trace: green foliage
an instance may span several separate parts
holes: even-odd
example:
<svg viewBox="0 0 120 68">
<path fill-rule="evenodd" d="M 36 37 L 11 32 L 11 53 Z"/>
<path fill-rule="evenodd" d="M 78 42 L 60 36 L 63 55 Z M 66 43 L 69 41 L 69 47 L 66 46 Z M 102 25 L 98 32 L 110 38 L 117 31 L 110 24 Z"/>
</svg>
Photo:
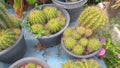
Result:
<svg viewBox="0 0 120 68">
<path fill-rule="evenodd" d="M 37 0 L 26 0 L 30 5 L 34 5 L 36 1 Z"/>
<path fill-rule="evenodd" d="M 12 45 L 15 41 L 14 33 L 12 31 L 8 30 L 2 30 L 4 29 L 0 30 L 0 51 L 3 50 L 8 47 Z"/>
<path fill-rule="evenodd" d="M 43 11 L 47 18 L 47 20 L 49 20 L 55 18 L 57 14 L 57 8 L 53 7 L 51 7 L 47 6 L 43 8 Z"/>
<path fill-rule="evenodd" d="M 21 6 L 21 0 L 14 0 L 14 6 L 18 8 Z"/>
<path fill-rule="evenodd" d="M 95 6 L 90 6 L 92 7 L 89 7 L 85 9 L 84 10 L 81 14 L 78 20 L 79 21 L 79 25 L 85 26 L 87 28 L 91 28 L 92 30 L 96 30 L 101 28 L 105 26 L 108 22 L 108 17 L 106 13 L 101 9 Z"/>
<path fill-rule="evenodd" d="M 72 51 L 74 54 L 78 55 L 82 55 L 84 51 L 84 47 L 81 46 L 81 45 L 78 45 L 74 46 L 74 47 Z"/>
<path fill-rule="evenodd" d="M 46 18 L 42 10 L 36 10 L 38 9 L 31 11 L 28 15 L 28 21 L 31 25 L 36 24 L 44 24 L 46 20 Z"/>
<path fill-rule="evenodd" d="M 28 63 L 25 68 L 36 68 L 36 64 L 32 63 Z"/>
</svg>

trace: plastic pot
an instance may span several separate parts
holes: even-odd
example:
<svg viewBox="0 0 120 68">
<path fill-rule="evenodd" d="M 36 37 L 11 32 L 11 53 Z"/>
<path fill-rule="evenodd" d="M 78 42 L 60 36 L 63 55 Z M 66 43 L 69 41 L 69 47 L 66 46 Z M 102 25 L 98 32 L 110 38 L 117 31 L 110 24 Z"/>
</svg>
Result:
<svg viewBox="0 0 120 68">
<path fill-rule="evenodd" d="M 38 58 L 32 57 L 27 57 L 29 58 L 24 58 L 20 60 L 19 60 L 12 64 L 9 68 L 18 68 L 22 65 L 26 63 L 32 63 L 39 64 L 43 66 L 43 68 L 50 68 L 48 64 L 44 61 Z"/>
<path fill-rule="evenodd" d="M 77 20 L 82 10 L 83 5 L 88 1 L 86 0 L 80 0 L 76 2 L 66 2 L 62 0 L 52 0 L 53 2 L 53 3 L 62 8 L 65 8 L 68 12 L 70 15 L 70 22 L 73 22 Z"/>
<path fill-rule="evenodd" d="M 24 55 L 26 51 L 26 46 L 24 37 L 23 28 L 20 36 L 18 40 L 11 46 L 4 50 L 0 52 L 0 61 L 3 62 L 8 63 L 12 63 L 22 58 Z"/>
</svg>

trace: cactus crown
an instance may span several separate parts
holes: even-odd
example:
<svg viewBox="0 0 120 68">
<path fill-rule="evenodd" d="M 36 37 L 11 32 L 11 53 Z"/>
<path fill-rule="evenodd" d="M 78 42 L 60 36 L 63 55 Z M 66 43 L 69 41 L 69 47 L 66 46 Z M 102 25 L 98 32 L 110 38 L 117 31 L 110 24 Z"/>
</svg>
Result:
<svg viewBox="0 0 120 68">
<path fill-rule="evenodd" d="M 86 27 L 87 28 L 91 28 L 92 30 L 96 30 L 101 28 L 106 25 L 107 22 L 108 24 L 108 17 L 106 13 L 101 9 L 95 6 L 91 6 L 91 7 L 86 8 L 81 14 L 78 20 L 80 25 L 82 25 Z"/>
<path fill-rule="evenodd" d="M 25 68 L 36 68 L 36 65 L 33 63 L 28 63 Z"/>
</svg>

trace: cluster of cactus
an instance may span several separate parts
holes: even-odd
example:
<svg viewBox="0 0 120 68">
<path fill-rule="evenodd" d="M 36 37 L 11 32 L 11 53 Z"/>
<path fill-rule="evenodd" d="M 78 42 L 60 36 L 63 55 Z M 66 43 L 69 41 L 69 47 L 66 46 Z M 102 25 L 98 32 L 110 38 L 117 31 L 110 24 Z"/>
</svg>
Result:
<svg viewBox="0 0 120 68">
<path fill-rule="evenodd" d="M 60 11 L 55 7 L 46 6 L 41 9 L 37 9 L 33 10 L 29 13 L 27 18 L 28 22 L 29 25 L 30 23 L 30 31 L 34 34 L 35 34 L 36 37 L 45 36 L 47 36 L 55 33 L 59 31 L 64 27 L 66 23 L 66 19 L 61 11 Z"/>
<path fill-rule="evenodd" d="M 21 68 L 44 68 L 39 64 L 32 63 L 26 63 L 28 64 L 23 64 L 23 65 L 19 67 Z"/>
<path fill-rule="evenodd" d="M 93 38 L 93 34 L 95 36 L 95 35 L 99 36 L 97 34 L 93 33 L 93 31 L 91 29 L 83 27 L 84 26 L 78 26 L 76 27 L 70 27 L 65 30 L 63 34 L 64 38 L 63 37 L 65 47 L 70 51 L 75 54 L 78 55 L 89 54 L 99 49 L 100 48 L 100 44 L 99 37 L 94 37 Z"/>
<path fill-rule="evenodd" d="M 83 59 L 81 60 L 69 61 L 65 62 L 62 66 L 62 68 L 101 68 L 99 64 L 98 64 L 96 60 L 92 59 L 86 60 L 87 59 Z"/>
<path fill-rule="evenodd" d="M 96 6 L 91 6 L 87 8 L 81 13 L 81 14 L 78 20 L 79 24 L 80 25 L 85 26 L 87 28 L 91 28 L 93 30 L 97 30 L 103 27 L 107 24 L 109 20 L 108 21 L 108 16 L 107 15 L 103 10 Z"/>
</svg>

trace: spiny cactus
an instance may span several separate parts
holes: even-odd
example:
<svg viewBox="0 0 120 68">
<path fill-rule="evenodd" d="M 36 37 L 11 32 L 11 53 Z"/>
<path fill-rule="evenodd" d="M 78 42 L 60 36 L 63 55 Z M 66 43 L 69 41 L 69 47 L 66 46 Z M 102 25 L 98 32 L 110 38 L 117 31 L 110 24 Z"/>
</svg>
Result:
<svg viewBox="0 0 120 68">
<path fill-rule="evenodd" d="M 91 6 L 91 7 L 86 8 L 81 14 L 78 20 L 80 25 L 85 26 L 87 28 L 91 28 L 93 30 L 100 29 L 100 28 L 105 26 L 108 22 L 108 17 L 106 13 L 101 9 L 95 6 Z"/>
<path fill-rule="evenodd" d="M 53 7 L 51 7 L 47 6 L 43 8 L 43 11 L 47 18 L 47 20 L 49 20 L 55 18 L 57 14 L 57 8 Z"/>
<path fill-rule="evenodd" d="M 75 2 L 79 0 L 77 0 L 67 0 L 70 2 Z"/>
<path fill-rule="evenodd" d="M 56 19 L 52 19 L 49 21 L 48 22 L 46 25 L 47 28 L 53 33 L 55 33 L 61 29 L 61 27 L 58 20 L 55 18 Z"/>
<path fill-rule="evenodd" d="M 69 28 L 66 29 L 63 34 L 64 37 L 72 36 L 72 33 L 73 29 L 69 27 Z"/>
<path fill-rule="evenodd" d="M 73 66 L 73 62 L 69 61 L 67 62 L 65 62 L 62 66 L 62 68 L 72 68 Z"/>
<path fill-rule="evenodd" d="M 93 33 L 93 31 L 92 30 L 87 28 L 85 32 L 85 37 L 90 37 Z"/>
<path fill-rule="evenodd" d="M 36 68 L 36 65 L 33 63 L 28 63 L 25 68 Z"/>
<path fill-rule="evenodd" d="M 15 35 L 16 40 L 19 38 L 21 31 L 19 28 L 11 28 L 12 31 Z"/>
<path fill-rule="evenodd" d="M 71 37 L 66 37 L 68 38 L 64 38 L 64 44 L 66 48 L 70 50 L 75 46 L 76 42 L 76 40 Z"/>
<path fill-rule="evenodd" d="M 4 29 L 0 30 L 0 51 L 3 50 L 8 47 L 12 45 L 15 41 L 14 33 L 9 30 L 2 30 Z"/>
<path fill-rule="evenodd" d="M 81 46 L 81 45 L 78 45 L 74 46 L 74 47 L 72 51 L 74 54 L 78 55 L 82 55 L 84 51 L 84 47 Z"/>
<path fill-rule="evenodd" d="M 94 51 L 99 49 L 100 47 L 100 43 L 99 39 L 95 39 L 91 38 L 90 40 L 89 38 L 88 47 L 88 48 L 92 49 Z"/>
<path fill-rule="evenodd" d="M 31 11 L 28 15 L 28 20 L 31 25 L 36 24 L 44 24 L 46 20 L 46 18 L 42 10 L 36 10 L 38 9 Z"/>
<path fill-rule="evenodd" d="M 45 33 L 44 31 L 43 36 L 47 36 L 51 35 L 51 32 L 47 30 L 45 30 Z"/>
<path fill-rule="evenodd" d="M 88 42 L 88 39 L 86 38 L 81 38 L 78 43 L 79 44 L 83 46 L 83 47 L 87 46 Z"/>
<path fill-rule="evenodd" d="M 72 31 L 72 36 L 74 39 L 78 39 L 82 36 L 76 31 Z"/>
<path fill-rule="evenodd" d="M 85 32 L 85 28 L 83 26 L 80 26 L 76 27 L 77 32 L 81 35 L 83 35 Z"/>
</svg>

